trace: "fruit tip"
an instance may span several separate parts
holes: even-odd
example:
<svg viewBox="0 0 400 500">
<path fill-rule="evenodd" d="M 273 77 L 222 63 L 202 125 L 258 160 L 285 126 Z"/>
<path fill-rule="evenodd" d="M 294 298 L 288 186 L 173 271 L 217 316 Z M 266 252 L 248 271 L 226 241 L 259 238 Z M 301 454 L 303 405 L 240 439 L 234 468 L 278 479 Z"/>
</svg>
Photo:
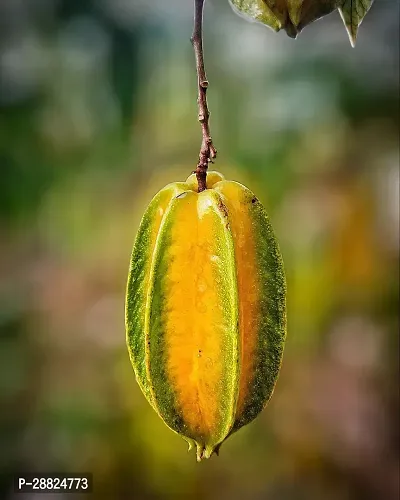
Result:
<svg viewBox="0 0 400 500">
<path fill-rule="evenodd" d="M 196 456 L 197 462 L 200 462 L 204 457 L 205 448 L 204 446 L 197 443 L 197 451 Z"/>
<path fill-rule="evenodd" d="M 222 443 L 219 443 L 215 448 L 214 450 L 213 450 L 216 455 L 219 456 L 219 454 Z"/>
</svg>

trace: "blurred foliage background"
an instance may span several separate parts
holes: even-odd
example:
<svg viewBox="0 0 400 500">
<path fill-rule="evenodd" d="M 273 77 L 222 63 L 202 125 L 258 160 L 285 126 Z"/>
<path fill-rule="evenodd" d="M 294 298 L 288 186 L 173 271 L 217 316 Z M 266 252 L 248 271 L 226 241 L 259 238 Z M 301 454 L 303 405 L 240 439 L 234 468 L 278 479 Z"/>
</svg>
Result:
<svg viewBox="0 0 400 500">
<path fill-rule="evenodd" d="M 398 498 L 398 459 L 399 139 L 399 4 L 394 0 L 377 0 L 362 25 L 356 49 L 351 49 L 338 12 L 310 25 L 296 41 L 235 16 L 226 0 L 207 0 L 205 22 L 205 47 L 212 132 L 219 154 L 217 169 L 254 190 L 269 210 L 284 256 L 288 285 L 288 339 L 281 375 L 272 401 L 258 419 L 225 442 L 220 455 L 198 465 L 186 451 L 186 443 L 164 426 L 140 393 L 125 349 L 124 294 L 131 248 L 140 217 L 154 193 L 169 181 L 184 180 L 195 166 L 201 139 L 197 118 L 194 58 L 189 40 L 192 29 L 192 2 L 177 0 L 2 0 L 0 7 L 0 379 L 1 395 L 0 430 L 1 498 L 15 498 L 8 475 L 24 471 L 92 471 L 95 479 L 94 499 L 132 499 L 393 500 Z"/>
</svg>

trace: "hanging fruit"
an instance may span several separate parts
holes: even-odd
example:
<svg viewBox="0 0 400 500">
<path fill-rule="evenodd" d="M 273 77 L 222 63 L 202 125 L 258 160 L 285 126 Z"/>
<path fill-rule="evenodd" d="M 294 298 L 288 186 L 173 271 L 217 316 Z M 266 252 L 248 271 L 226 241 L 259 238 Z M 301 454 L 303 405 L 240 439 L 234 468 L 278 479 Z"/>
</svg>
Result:
<svg viewBox="0 0 400 500">
<path fill-rule="evenodd" d="M 290 37 L 295 38 L 307 25 L 320 18 L 327 15 L 338 9 L 348 33 L 351 45 L 354 47 L 359 26 L 372 5 L 373 0 L 229 0 L 235 11 L 249 18 L 264 24 L 276 31 L 285 30 Z"/>
<path fill-rule="evenodd" d="M 197 459 L 210 457 L 228 436 L 254 419 L 270 399 L 280 368 L 286 329 L 285 280 L 281 255 L 268 217 L 262 205 L 252 192 L 238 182 L 226 181 L 218 172 L 208 172 L 206 190 L 199 193 L 196 175 L 191 175 L 186 182 L 169 184 L 153 198 L 143 217 L 134 246 L 128 282 L 126 308 L 127 344 L 138 382 L 148 401 L 168 426 L 197 448 Z"/>
</svg>

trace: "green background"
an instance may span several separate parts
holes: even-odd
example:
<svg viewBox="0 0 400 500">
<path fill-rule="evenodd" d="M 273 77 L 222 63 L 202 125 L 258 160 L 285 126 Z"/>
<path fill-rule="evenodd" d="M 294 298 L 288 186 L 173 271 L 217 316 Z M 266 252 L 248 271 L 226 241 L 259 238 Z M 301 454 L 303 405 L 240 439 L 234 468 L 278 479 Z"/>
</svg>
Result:
<svg viewBox="0 0 400 500">
<path fill-rule="evenodd" d="M 192 2 L 179 0 L 26 1 L 4 0 L 0 3 L 0 462 L 0 498 L 14 499 L 9 474 L 54 471 L 89 471 L 94 473 L 95 489 L 92 499 L 365 500 L 396 500 L 398 489 L 398 431 L 399 105 L 399 4 L 393 0 L 377 0 L 361 26 L 357 46 L 352 50 L 338 12 L 307 27 L 296 41 L 234 15 L 227 0 L 206 1 L 205 53 L 208 76 L 212 134 L 219 153 L 216 169 L 253 190 L 269 211 L 282 250 L 288 281 L 288 337 L 281 375 L 269 406 L 256 421 L 227 440 L 218 456 L 198 465 L 181 438 L 170 432 L 145 401 L 135 381 L 125 345 L 124 294 L 132 243 L 143 211 L 153 195 L 166 183 L 185 179 L 195 167 L 201 138 L 197 121 L 195 60 L 189 40 L 192 28 Z"/>
</svg>

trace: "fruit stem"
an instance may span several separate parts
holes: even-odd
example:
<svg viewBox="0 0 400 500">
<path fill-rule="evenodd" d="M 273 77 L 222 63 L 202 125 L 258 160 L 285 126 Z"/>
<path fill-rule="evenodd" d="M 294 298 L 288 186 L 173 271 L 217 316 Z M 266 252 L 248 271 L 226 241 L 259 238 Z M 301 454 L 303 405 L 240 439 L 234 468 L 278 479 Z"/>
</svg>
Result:
<svg viewBox="0 0 400 500">
<path fill-rule="evenodd" d="M 206 179 L 208 166 L 209 162 L 213 163 L 213 159 L 217 157 L 217 151 L 213 143 L 210 133 L 209 121 L 210 113 L 208 109 L 206 92 L 207 94 L 208 83 L 204 66 L 203 43 L 203 37 L 202 33 L 204 4 L 205 0 L 194 0 L 194 28 L 191 40 L 195 54 L 198 83 L 198 119 L 201 124 L 202 132 L 202 142 L 199 155 L 199 161 L 195 171 L 198 184 L 198 192 L 203 192 L 206 188 Z"/>
</svg>

